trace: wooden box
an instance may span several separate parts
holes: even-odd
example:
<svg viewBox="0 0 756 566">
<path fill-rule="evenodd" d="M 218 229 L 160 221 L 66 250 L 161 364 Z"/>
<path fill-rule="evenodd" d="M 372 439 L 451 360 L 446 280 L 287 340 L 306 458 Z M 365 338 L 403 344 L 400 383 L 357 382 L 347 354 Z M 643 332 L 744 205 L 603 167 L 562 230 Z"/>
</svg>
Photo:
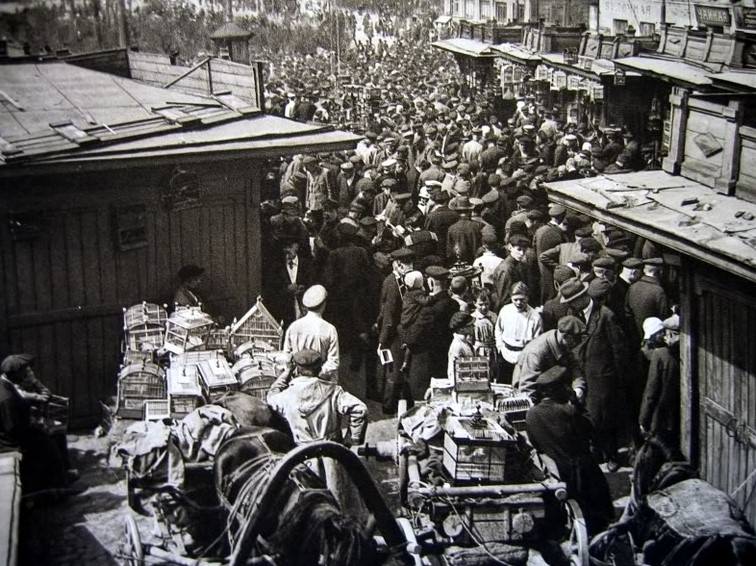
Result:
<svg viewBox="0 0 756 566">
<path fill-rule="evenodd" d="M 197 364 L 177 364 L 173 363 L 167 372 L 167 383 L 168 397 L 170 401 L 170 415 L 174 418 L 182 418 L 197 408 L 204 404 L 204 399 L 199 382 L 199 373 Z"/>
<path fill-rule="evenodd" d="M 271 352 L 281 350 L 282 344 L 283 328 L 274 318 L 264 305 L 260 297 L 258 297 L 256 303 L 239 321 L 235 321 L 230 329 L 229 336 L 230 347 L 234 349 L 246 343 L 252 343 L 255 351 Z"/>
<path fill-rule="evenodd" d="M 190 307 L 177 309 L 167 320 L 164 344 L 164 349 L 176 355 L 187 351 L 205 348 L 206 341 L 214 324 L 210 316 L 203 312 L 197 307 Z"/>
<path fill-rule="evenodd" d="M 166 398 L 167 392 L 165 376 L 163 370 L 157 365 L 151 362 L 144 362 L 124 366 L 120 371 L 117 384 L 117 415 L 121 417 L 141 419 L 144 413 L 144 402 L 148 399 L 159 399 Z"/>
<path fill-rule="evenodd" d="M 482 417 L 476 427 L 476 417 L 449 417 L 445 425 L 443 467 L 455 483 L 504 483 L 507 479 L 508 467 L 512 461 L 512 456 L 518 441 L 490 418 Z"/>
<path fill-rule="evenodd" d="M 197 366 L 199 371 L 200 382 L 205 398 L 210 400 L 231 390 L 235 390 L 239 388 L 239 383 L 231 369 L 226 359 L 219 353 L 215 352 L 215 357 L 201 361 Z"/>
</svg>

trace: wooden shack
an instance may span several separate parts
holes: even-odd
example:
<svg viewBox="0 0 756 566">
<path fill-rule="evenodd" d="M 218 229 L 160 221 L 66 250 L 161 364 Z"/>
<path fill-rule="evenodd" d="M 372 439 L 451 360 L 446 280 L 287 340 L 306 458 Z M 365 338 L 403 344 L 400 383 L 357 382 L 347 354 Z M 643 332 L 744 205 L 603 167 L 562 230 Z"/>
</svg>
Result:
<svg viewBox="0 0 756 566">
<path fill-rule="evenodd" d="M 666 171 L 644 171 L 545 184 L 551 200 L 655 242 L 664 252 L 665 269 L 674 272 L 676 284 L 670 291 L 679 298 L 681 326 L 681 447 L 683 452 L 700 471 L 703 478 L 734 497 L 752 524 L 756 524 L 756 479 L 752 473 L 756 466 L 756 327 L 756 205 L 736 194 L 730 195 L 721 193 L 722 164 L 734 158 L 727 147 L 741 147 L 738 136 L 753 125 L 746 114 L 745 123 L 727 111 L 734 103 L 722 94 L 717 103 L 726 111 L 709 125 L 717 137 L 722 133 L 720 153 L 719 166 L 702 167 L 701 146 L 709 147 L 696 138 L 701 135 L 695 119 L 692 129 L 685 129 L 685 116 L 675 122 L 680 129 L 673 132 L 673 148 L 680 144 L 678 166 L 684 172 L 695 172 L 695 178 L 671 174 Z M 704 109 L 714 116 L 714 101 L 690 103 L 689 112 L 694 115 Z M 731 187 L 739 182 L 733 178 Z"/>
<path fill-rule="evenodd" d="M 260 195 L 262 159 L 286 154 L 338 150 L 353 147 L 359 139 L 348 133 L 264 115 L 255 104 L 232 95 L 192 95 L 60 62 L 2 66 L 0 86 L 8 102 L 0 108 L 0 232 L 2 271 L 0 278 L 0 354 L 27 351 L 37 355 L 38 374 L 55 392 L 71 398 L 72 424 L 81 426 L 99 418 L 99 400 L 114 393 L 122 335 L 122 309 L 145 300 L 157 304 L 171 303 L 178 269 L 189 262 L 206 267 L 206 281 L 200 292 L 210 314 L 228 321 L 251 307 L 260 293 Z"/>
</svg>

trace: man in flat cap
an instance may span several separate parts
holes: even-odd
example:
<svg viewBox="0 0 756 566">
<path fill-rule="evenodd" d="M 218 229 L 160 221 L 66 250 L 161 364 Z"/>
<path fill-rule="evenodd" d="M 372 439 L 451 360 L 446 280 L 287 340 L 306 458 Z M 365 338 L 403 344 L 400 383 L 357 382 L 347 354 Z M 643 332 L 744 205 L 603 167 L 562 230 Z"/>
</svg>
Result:
<svg viewBox="0 0 756 566">
<path fill-rule="evenodd" d="M 367 424 L 367 406 L 359 399 L 346 391 L 333 380 L 321 377 L 323 360 L 319 351 L 304 349 L 294 353 L 293 360 L 296 366 L 295 375 L 288 383 L 278 379 L 272 386 L 266 398 L 270 408 L 287 420 L 296 444 L 301 445 L 324 440 L 339 442 L 347 446 L 360 445 L 364 440 Z M 359 500 L 349 479 L 345 478 L 341 466 L 333 463 L 329 458 L 317 459 L 318 472 L 342 505 L 352 506 Z M 346 435 L 341 431 L 346 428 Z"/>
<path fill-rule="evenodd" d="M 458 196 L 453 199 L 448 207 L 459 215 L 459 219 L 447 229 L 446 256 L 451 261 L 461 261 L 471 265 L 475 259 L 475 255 L 481 244 L 482 225 L 470 219 L 474 207 L 467 196 Z"/>
<path fill-rule="evenodd" d="M 641 336 L 643 320 L 650 317 L 666 318 L 669 314 L 669 306 L 667 296 L 661 281 L 663 266 L 663 258 L 651 258 L 643 260 L 643 276 L 629 287 L 626 300 L 626 314 L 635 321 L 637 334 Z"/>
<path fill-rule="evenodd" d="M 548 369 L 556 365 L 561 365 L 569 369 L 567 378 L 571 383 L 576 398 L 579 402 L 585 397 L 586 389 L 586 384 L 581 367 L 572 350 L 582 342 L 586 328 L 585 324 L 574 316 L 569 315 L 563 317 L 558 321 L 556 329 L 545 332 L 526 345 L 521 355 L 513 376 L 513 383 L 521 392 L 532 396 L 535 391 L 535 383 L 539 376 Z"/>
<path fill-rule="evenodd" d="M 556 247 L 565 242 L 567 225 L 565 221 L 566 217 L 566 210 L 562 205 L 556 204 L 551 204 L 548 209 L 549 221 L 545 224 L 541 226 L 535 231 L 533 239 L 534 251 L 538 262 L 541 286 L 540 291 L 542 304 L 554 297 L 555 291 L 553 280 L 553 268 L 547 265 L 540 260 L 540 256 L 545 252 Z"/>
<path fill-rule="evenodd" d="M 589 285 L 572 278 L 560 288 L 561 300 L 569 306 L 570 314 L 580 319 L 586 326 L 585 338 L 575 352 L 587 383 L 588 392 L 586 402 L 587 409 L 596 429 L 595 448 L 601 462 L 606 462 L 611 472 L 618 468 L 617 457 L 620 440 L 619 435 L 627 429 L 626 424 L 627 412 L 623 410 L 624 403 L 620 393 L 627 389 L 628 376 L 627 369 L 629 358 L 626 338 L 616 320 L 614 313 L 606 307 L 597 303 L 588 293 Z"/>
<path fill-rule="evenodd" d="M 514 283 L 521 282 L 527 283 L 528 279 L 528 267 L 526 261 L 526 256 L 530 243 L 527 237 L 519 234 L 514 234 L 509 239 L 507 245 L 508 256 L 496 267 L 492 276 L 493 282 L 493 288 L 496 300 L 496 308 L 497 312 L 505 305 L 511 303 L 511 289 Z"/>
<path fill-rule="evenodd" d="M 21 466 L 21 478 L 25 495 L 47 488 L 60 488 L 65 486 L 68 480 L 66 473 L 67 463 L 67 454 L 63 454 L 61 449 L 65 449 L 65 443 L 61 445 L 39 428 L 32 426 L 30 408 L 33 394 L 40 401 L 50 394 L 28 392 L 24 393 L 23 382 L 35 379 L 31 367 L 34 357 L 28 354 L 15 354 L 5 357 L 0 365 L 0 453 L 20 451 L 22 455 Z"/>
<path fill-rule="evenodd" d="M 301 350 L 308 349 L 318 351 L 324 361 L 322 368 L 323 373 L 338 375 L 340 359 L 339 352 L 339 342 L 337 330 L 333 325 L 323 319 L 323 313 L 326 307 L 327 291 L 322 285 L 313 285 L 304 292 L 302 299 L 302 304 L 306 311 L 304 316 L 294 321 L 286 330 L 284 340 L 284 351 L 291 355 Z"/>
<path fill-rule="evenodd" d="M 448 231 L 451 226 L 456 223 L 459 218 L 458 212 L 451 210 L 447 204 L 449 200 L 449 194 L 441 189 L 437 189 L 431 193 L 431 199 L 436 205 L 426 217 L 425 228 L 435 233 L 438 238 L 438 255 L 444 258 L 446 257 L 446 248 Z"/>
<path fill-rule="evenodd" d="M 575 238 L 574 241 L 566 241 L 556 246 L 541 253 L 538 258 L 541 263 L 552 269 L 559 265 L 566 265 L 572 261 L 577 254 L 581 253 L 580 243 L 582 239 L 591 237 L 592 231 L 591 226 L 585 226 L 577 229 L 574 234 Z M 574 218 L 570 220 L 565 219 L 565 222 L 575 222 Z"/>
<path fill-rule="evenodd" d="M 594 427 L 580 406 L 572 402 L 573 395 L 569 385 L 569 369 L 555 364 L 541 373 L 534 382 L 536 403 L 526 414 L 526 428 L 529 440 L 539 452 L 549 457 L 556 465 L 559 477 L 567 486 L 568 495 L 576 499 L 584 511 L 589 534 L 594 535 L 604 530 L 613 519 L 613 506 L 607 481 L 591 453 L 590 444 Z"/>
<path fill-rule="evenodd" d="M 354 163 L 350 160 L 340 165 L 340 170 L 336 180 L 336 195 L 340 206 L 345 208 L 348 207 L 356 195 L 356 184 L 358 177 Z"/>
<path fill-rule="evenodd" d="M 652 436 L 660 439 L 673 449 L 679 449 L 680 374 L 679 357 L 679 316 L 675 314 L 663 321 L 665 346 L 653 349 L 651 353 L 648 376 L 640 409 L 639 422 L 640 431 L 645 437 Z"/>
</svg>

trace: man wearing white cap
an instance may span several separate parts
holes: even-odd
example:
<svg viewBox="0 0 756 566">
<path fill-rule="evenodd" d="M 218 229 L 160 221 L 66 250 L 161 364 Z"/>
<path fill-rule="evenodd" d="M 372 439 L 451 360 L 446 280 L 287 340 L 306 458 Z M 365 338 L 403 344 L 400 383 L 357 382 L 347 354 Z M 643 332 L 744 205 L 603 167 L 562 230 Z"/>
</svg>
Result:
<svg viewBox="0 0 756 566">
<path fill-rule="evenodd" d="M 339 360 L 339 346 L 337 329 L 321 317 L 326 305 L 327 291 L 322 285 L 315 285 L 306 290 L 302 298 L 302 303 L 307 312 L 303 317 L 293 322 L 286 331 L 284 341 L 284 351 L 291 355 L 305 349 L 313 350 L 320 353 L 324 362 L 322 368 L 322 373 L 332 373 L 338 376 Z"/>
</svg>

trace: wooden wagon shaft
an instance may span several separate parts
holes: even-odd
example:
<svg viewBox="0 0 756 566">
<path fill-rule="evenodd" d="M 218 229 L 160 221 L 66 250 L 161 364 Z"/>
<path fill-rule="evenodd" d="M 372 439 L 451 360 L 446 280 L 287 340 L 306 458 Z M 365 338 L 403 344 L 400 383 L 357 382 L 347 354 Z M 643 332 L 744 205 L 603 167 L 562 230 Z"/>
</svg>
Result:
<svg viewBox="0 0 756 566">
<path fill-rule="evenodd" d="M 411 494 L 426 497 L 442 496 L 449 497 L 493 497 L 527 493 L 540 493 L 553 492 L 556 497 L 561 500 L 567 499 L 566 484 L 562 482 L 547 483 L 515 484 L 482 486 L 418 487 L 410 485 L 409 490 Z"/>
</svg>

